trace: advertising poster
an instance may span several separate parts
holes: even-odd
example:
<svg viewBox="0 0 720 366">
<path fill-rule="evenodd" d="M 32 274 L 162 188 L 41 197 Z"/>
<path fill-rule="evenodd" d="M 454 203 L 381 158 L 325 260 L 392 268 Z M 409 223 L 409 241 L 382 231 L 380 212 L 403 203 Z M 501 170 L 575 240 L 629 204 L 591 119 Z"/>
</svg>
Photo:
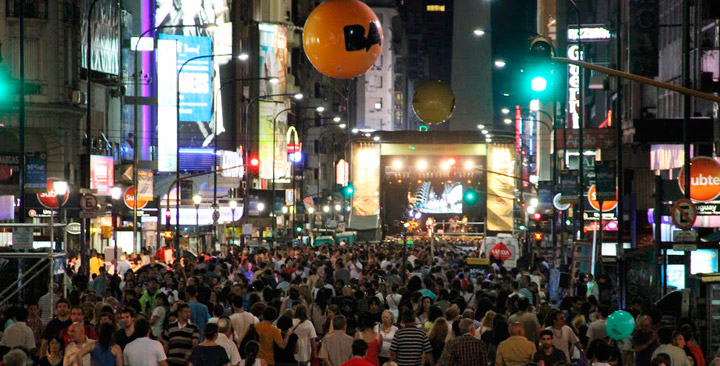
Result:
<svg viewBox="0 0 720 366">
<path fill-rule="evenodd" d="M 501 259 L 505 268 L 510 269 L 515 268 L 520 254 L 518 240 L 512 237 L 487 237 L 485 240 L 485 244 L 484 251 L 488 259 L 492 257 Z"/>
<path fill-rule="evenodd" d="M 211 120 L 212 114 L 212 57 L 202 58 L 189 61 L 194 58 L 213 54 L 212 41 L 209 37 L 196 37 L 166 34 L 160 34 L 159 39 L 176 41 L 176 60 L 179 82 L 179 93 L 178 97 L 179 105 L 179 121 L 184 122 L 207 122 Z M 172 67 L 172 65 L 158 65 L 162 67 Z"/>
<path fill-rule="evenodd" d="M 355 188 L 352 203 L 352 216 L 367 216 L 379 214 L 379 193 L 380 183 L 380 145 L 372 143 L 360 143 L 353 145 L 352 158 L 352 182 Z"/>
<path fill-rule="evenodd" d="M 26 154 L 26 180 L 25 187 L 27 193 L 40 193 L 46 191 L 46 183 L 47 179 L 46 174 L 47 154 L 43 153 Z"/>
<path fill-rule="evenodd" d="M 113 157 L 95 155 L 91 155 L 90 163 L 91 167 L 91 180 L 90 189 L 96 189 L 98 195 L 111 195 L 111 189 L 114 185 L 114 161 Z"/>
<path fill-rule="evenodd" d="M 513 231 L 513 214 L 515 182 L 514 175 L 514 152 L 511 145 L 490 145 L 489 160 L 487 176 L 487 229 L 490 231 Z M 493 171 L 502 174 L 492 174 Z"/>
<path fill-rule="evenodd" d="M 579 202 L 578 195 L 578 171 L 573 170 L 571 171 L 562 171 L 560 175 L 560 191 L 562 195 L 561 198 L 561 203 L 575 204 Z"/>
<path fill-rule="evenodd" d="M 222 83 L 233 79 L 232 56 L 218 56 L 200 59 L 185 66 L 182 73 L 180 82 L 180 120 L 184 122 L 180 127 L 180 147 L 212 147 L 215 129 L 218 136 L 225 132 L 223 113 L 223 108 L 233 108 L 229 105 L 225 106 L 223 95 L 225 91 L 232 92 L 232 82 L 221 89 Z M 171 35 L 183 37 L 194 41 L 184 49 L 178 49 L 178 67 L 188 59 L 182 60 L 182 53 L 194 53 L 192 57 L 200 55 L 232 55 L 232 24 L 230 20 L 230 0 L 190 1 L 156 0 L 155 5 L 155 27 L 167 27 L 184 26 L 173 28 L 165 28 L 161 30 L 162 36 Z M 218 26 L 213 30 L 206 29 L 203 25 L 214 24 Z M 197 50 L 197 40 L 201 40 L 201 50 Z M 163 67 L 158 65 L 158 72 Z"/>
<path fill-rule="evenodd" d="M 616 161 L 596 161 L 595 164 L 596 186 L 596 196 L 597 200 L 609 201 L 610 200 L 617 200 L 616 187 Z"/>
<path fill-rule="evenodd" d="M 273 175 L 276 182 L 289 180 L 289 166 L 287 156 L 287 142 L 285 138 L 287 130 L 287 112 L 278 113 L 291 106 L 284 97 L 276 97 L 272 100 L 258 101 L 259 145 L 259 175 L 261 179 L 273 179 Z M 259 77 L 277 77 L 280 82 L 273 84 L 266 80 L 260 81 L 259 96 L 265 95 L 282 94 L 287 92 L 287 84 L 286 71 L 288 59 L 287 38 L 287 29 L 279 25 L 260 23 L 259 28 Z M 277 116 L 277 121 L 272 120 Z"/>
<path fill-rule="evenodd" d="M 92 70 L 108 74 L 118 75 L 119 70 L 120 26 L 120 12 L 115 1 L 109 0 L 96 0 L 92 13 L 90 24 L 91 24 L 91 39 L 92 51 L 90 61 Z M 83 9 L 81 18 L 81 67 L 87 69 L 87 44 L 88 18 L 87 16 L 90 5 L 95 0 L 83 0 Z"/>
<path fill-rule="evenodd" d="M 153 179 L 154 173 L 150 170 L 146 170 L 138 169 L 138 183 L 139 189 L 137 195 L 139 199 L 141 198 L 152 202 L 154 195 Z"/>
<path fill-rule="evenodd" d="M 158 65 L 157 76 L 159 84 L 164 85 L 164 88 L 158 88 L 157 98 L 158 100 L 158 126 L 157 124 L 158 168 L 158 172 L 173 172 L 177 170 L 177 111 L 176 107 L 177 99 L 177 73 L 175 69 L 176 61 L 176 40 L 158 40 L 157 55 L 157 61 Z"/>
</svg>

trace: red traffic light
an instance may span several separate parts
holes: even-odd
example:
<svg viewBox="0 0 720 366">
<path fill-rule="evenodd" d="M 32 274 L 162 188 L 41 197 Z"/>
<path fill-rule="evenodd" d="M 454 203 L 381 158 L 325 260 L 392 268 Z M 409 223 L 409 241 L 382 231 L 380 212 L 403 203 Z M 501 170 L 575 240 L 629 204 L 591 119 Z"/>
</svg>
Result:
<svg viewBox="0 0 720 366">
<path fill-rule="evenodd" d="M 543 234 L 539 232 L 535 232 L 537 233 L 534 233 L 534 239 L 537 241 L 541 241 L 543 238 Z"/>
<path fill-rule="evenodd" d="M 539 213 L 534 213 L 533 215 L 533 219 L 536 221 L 540 221 L 542 219 L 542 215 Z"/>
<path fill-rule="evenodd" d="M 250 163 L 251 166 L 253 167 L 257 167 L 259 166 L 259 162 L 258 158 L 251 158 Z"/>
</svg>

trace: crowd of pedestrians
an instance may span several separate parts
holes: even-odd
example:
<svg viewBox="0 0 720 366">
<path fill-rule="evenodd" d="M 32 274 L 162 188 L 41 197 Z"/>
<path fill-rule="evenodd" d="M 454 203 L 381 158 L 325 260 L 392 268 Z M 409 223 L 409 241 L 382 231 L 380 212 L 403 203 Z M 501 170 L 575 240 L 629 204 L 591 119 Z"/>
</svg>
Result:
<svg viewBox="0 0 720 366">
<path fill-rule="evenodd" d="M 662 314 L 646 300 L 634 298 L 627 310 L 637 319 L 636 331 L 627 340 L 615 341 L 607 337 L 604 324 L 612 309 L 598 299 L 602 296 L 593 276 L 576 275 L 574 290 L 552 305 L 548 294 L 549 266 L 541 257 L 522 268 L 506 269 L 498 259 L 480 272 L 467 267 L 465 259 L 478 254 L 452 251 L 442 245 L 431 258 L 429 248 L 421 242 L 406 250 L 400 245 L 365 244 L 295 248 L 279 250 L 232 247 L 228 253 L 175 258 L 169 249 L 143 255 L 144 266 L 120 262 L 106 270 L 100 257 L 93 254 L 88 277 L 81 267 L 64 282 L 38 299 L 8 307 L 2 313 L 0 351 L 5 366 L 43 365 L 62 366 L 323 366 L 524 366 L 531 363 L 540 366 L 707 366 L 720 366 L 720 358 L 707 360 L 695 337 L 696 329 L 692 321 L 682 321 L 674 328 L 661 325 Z"/>
</svg>

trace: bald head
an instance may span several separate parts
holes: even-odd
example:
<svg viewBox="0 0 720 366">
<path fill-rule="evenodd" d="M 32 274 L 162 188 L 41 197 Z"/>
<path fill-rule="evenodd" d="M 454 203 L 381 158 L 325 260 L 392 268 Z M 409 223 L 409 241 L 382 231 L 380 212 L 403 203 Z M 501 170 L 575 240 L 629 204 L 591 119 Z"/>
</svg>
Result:
<svg viewBox="0 0 720 366">
<path fill-rule="evenodd" d="M 525 336 L 525 332 L 523 324 L 520 322 L 514 322 L 516 323 L 512 323 L 509 327 L 509 332 L 511 336 Z"/>
<path fill-rule="evenodd" d="M 218 332 L 230 336 L 228 335 L 232 333 L 232 325 L 229 319 L 225 317 L 223 317 L 219 319 L 217 323 L 218 327 Z"/>
<path fill-rule="evenodd" d="M 79 345 L 83 344 L 85 341 L 85 330 L 83 324 L 78 322 L 76 322 L 70 325 L 69 331 L 72 341 Z"/>
</svg>

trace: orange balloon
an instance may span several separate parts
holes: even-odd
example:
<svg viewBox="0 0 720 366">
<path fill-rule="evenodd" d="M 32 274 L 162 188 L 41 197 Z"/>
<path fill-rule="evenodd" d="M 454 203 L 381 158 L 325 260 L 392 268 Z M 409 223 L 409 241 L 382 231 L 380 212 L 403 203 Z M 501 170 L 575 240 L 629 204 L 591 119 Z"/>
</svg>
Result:
<svg viewBox="0 0 720 366">
<path fill-rule="evenodd" d="M 313 10 L 305 23 L 303 33 L 303 42 L 306 55 L 315 68 L 321 73 L 331 77 L 343 79 L 350 79 L 367 72 L 381 54 L 383 38 L 382 27 L 375 13 L 363 2 L 356 0 L 328 0 Z"/>
<path fill-rule="evenodd" d="M 419 85 L 413 96 L 412 104 L 413 110 L 418 118 L 422 121 L 429 124 L 437 124 L 442 123 L 451 117 L 455 107 L 455 97 L 451 88 L 446 84 L 440 81 L 426 81 Z"/>
</svg>

